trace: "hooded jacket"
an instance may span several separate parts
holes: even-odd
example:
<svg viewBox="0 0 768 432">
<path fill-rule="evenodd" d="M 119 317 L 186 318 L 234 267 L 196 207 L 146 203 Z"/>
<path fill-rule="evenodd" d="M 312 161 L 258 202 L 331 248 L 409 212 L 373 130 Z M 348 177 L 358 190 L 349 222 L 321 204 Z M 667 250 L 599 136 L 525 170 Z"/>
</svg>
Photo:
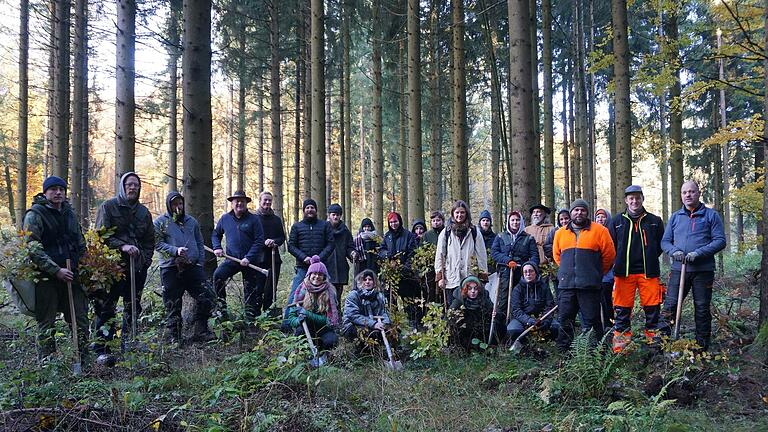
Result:
<svg viewBox="0 0 768 432">
<path fill-rule="evenodd" d="M 358 254 L 358 260 L 355 264 L 355 275 L 366 269 L 371 269 L 374 273 L 378 273 L 378 263 L 377 261 L 379 245 L 375 239 L 378 235 L 375 229 L 375 226 L 369 218 L 364 218 L 361 223 L 358 233 L 354 238 L 355 247 Z M 372 231 L 364 231 L 363 227 L 367 225 L 372 226 Z"/>
<path fill-rule="evenodd" d="M 417 244 L 418 245 L 420 245 L 424 240 L 424 236 L 426 236 L 427 231 L 427 227 L 425 222 L 421 219 L 416 219 L 412 224 L 411 228 L 411 232 L 416 236 Z M 415 230 L 418 225 L 421 225 L 424 229 L 424 233 L 420 239 L 416 234 Z"/>
<path fill-rule="evenodd" d="M 334 242 L 334 247 L 328 260 L 328 268 L 331 284 L 348 284 L 349 280 L 349 273 L 350 267 L 348 259 L 351 261 L 352 253 L 355 249 L 352 235 L 343 220 L 335 227 L 329 222 L 332 231 Z"/>
<path fill-rule="evenodd" d="M 179 247 L 187 247 L 187 259 L 191 265 L 203 266 L 205 257 L 204 243 L 199 225 L 195 218 L 184 213 L 181 221 L 174 221 L 171 202 L 178 197 L 184 199 L 180 193 L 174 191 L 168 194 L 165 201 L 167 213 L 156 218 L 154 222 L 154 229 L 156 241 L 155 250 L 161 254 L 160 268 L 166 268 L 175 266 Z"/>
<path fill-rule="evenodd" d="M 318 255 L 323 263 L 328 263 L 335 246 L 332 229 L 329 222 L 315 218 L 305 218 L 293 224 L 289 233 L 288 250 L 296 259 L 296 267 L 306 269 L 310 266 L 304 262 L 305 258 Z"/>
<path fill-rule="evenodd" d="M 417 244 L 416 236 L 412 232 L 407 230 L 403 225 L 402 217 L 399 213 L 395 213 L 400 223 L 398 230 L 388 230 L 384 237 L 384 241 L 381 246 L 380 257 L 384 259 L 392 258 L 397 255 L 402 265 L 407 269 L 411 269 L 411 263 Z"/>
<path fill-rule="evenodd" d="M 585 226 L 580 229 L 578 236 L 573 227 L 573 221 L 556 231 L 553 247 L 554 260 L 559 266 L 558 273 L 559 289 L 600 289 L 602 277 L 611 267 L 614 261 L 616 252 L 609 232 L 605 227 L 587 219 Z"/>
<path fill-rule="evenodd" d="M 221 216 L 211 234 L 212 246 L 214 250 L 222 248 L 222 238 L 226 235 L 226 253 L 238 259 L 247 258 L 249 262 L 253 264 L 258 263 L 263 260 L 264 238 L 263 229 L 259 218 L 254 214 L 247 210 L 240 218 L 236 217 L 233 209 Z"/>
<path fill-rule="evenodd" d="M 114 229 L 114 233 L 104 240 L 110 248 L 119 250 L 123 245 L 134 245 L 140 250 L 140 257 L 139 262 L 143 269 L 147 269 L 151 264 L 155 244 L 153 220 L 149 210 L 137 200 L 133 202 L 128 200 L 124 185 L 127 178 L 133 176 L 140 180 L 137 174 L 133 172 L 127 172 L 121 177 L 118 187 L 118 195 L 103 202 L 97 212 L 95 227 L 99 229 Z M 123 261 L 126 265 L 129 261 L 128 254 L 122 253 Z"/>
<path fill-rule="evenodd" d="M 595 213 L 595 220 L 597 215 L 597 214 L 601 212 L 605 213 L 606 219 L 605 227 L 609 229 L 609 234 L 611 229 L 612 216 L 610 212 L 606 209 L 600 208 Z M 614 276 L 613 265 L 603 276 L 602 281 L 603 284 L 612 283 L 614 282 Z M 616 245 L 615 240 L 612 235 L 612 239 L 614 242 L 614 246 Z"/>
<path fill-rule="evenodd" d="M 527 283 L 523 277 L 518 284 L 513 288 L 511 295 L 511 313 L 512 317 L 527 326 L 533 325 L 537 319 L 536 317 L 553 308 L 555 304 L 554 299 L 548 285 L 543 282 L 539 274 L 538 266 L 531 262 L 527 262 L 520 267 L 527 265 L 532 265 L 536 272 L 536 278 L 533 282 Z M 552 321 L 551 317 L 544 321 L 547 325 Z"/>
<path fill-rule="evenodd" d="M 616 276 L 623 277 L 642 272 L 646 278 L 660 277 L 660 269 L 659 258 L 662 253 L 661 242 L 664 231 L 664 224 L 660 217 L 644 211 L 638 218 L 632 218 L 626 211 L 613 217 L 608 227 L 617 250 L 613 271 Z"/>
<path fill-rule="evenodd" d="M 383 317 L 382 322 L 389 325 L 391 322 L 386 309 L 386 300 L 384 295 L 376 288 L 370 291 L 362 290 L 362 273 L 355 278 L 356 284 L 355 288 L 350 292 L 345 301 L 342 324 L 342 333 L 345 333 L 353 325 L 372 329 L 377 322 L 374 317 L 379 316 Z M 379 284 L 376 275 L 374 273 L 374 286 L 378 288 Z"/>
<path fill-rule="evenodd" d="M 716 211 L 701 204 L 692 212 L 683 207 L 671 215 L 670 220 L 664 231 L 661 243 L 662 249 L 671 257 L 675 252 L 681 251 L 686 255 L 690 252 L 695 252 L 699 255 L 694 261 L 686 264 L 686 272 L 705 271 L 714 271 L 715 267 L 714 255 L 726 247 L 726 241 L 722 219 Z M 681 267 L 681 262 L 674 261 L 671 269 L 679 271 Z"/>
<path fill-rule="evenodd" d="M 85 242 L 80 225 L 70 204 L 65 200 L 60 210 L 50 207 L 45 195 L 41 193 L 33 197 L 33 206 L 24 214 L 23 229 L 29 232 L 29 241 L 38 241 L 42 246 L 42 250 L 29 257 L 38 268 L 53 280 L 50 276 L 54 276 L 61 268 L 66 268 L 66 260 L 70 258 L 72 265 L 71 269 L 76 273 L 77 264 L 85 251 Z"/>
<path fill-rule="evenodd" d="M 526 262 L 531 262 L 538 266 L 539 264 L 539 258 L 537 246 L 533 237 L 525 231 L 525 225 L 524 220 L 521 215 L 520 225 L 516 233 L 512 232 L 508 221 L 506 228 L 505 232 L 500 233 L 494 241 L 491 251 L 491 255 L 499 268 L 503 267 L 504 269 L 501 273 L 501 277 L 505 279 L 509 277 L 509 269 L 506 264 L 510 261 L 515 261 L 518 265 L 514 273 L 519 275 L 522 267 L 519 265 Z M 507 216 L 507 222 L 512 214 L 514 212 L 510 212 Z"/>
</svg>

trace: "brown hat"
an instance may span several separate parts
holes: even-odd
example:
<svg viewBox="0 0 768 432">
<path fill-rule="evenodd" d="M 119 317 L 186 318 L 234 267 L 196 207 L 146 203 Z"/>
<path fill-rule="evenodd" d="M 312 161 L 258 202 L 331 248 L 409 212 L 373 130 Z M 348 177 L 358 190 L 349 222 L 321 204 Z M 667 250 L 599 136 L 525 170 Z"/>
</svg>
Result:
<svg viewBox="0 0 768 432">
<path fill-rule="evenodd" d="M 251 203 L 252 199 L 246 195 L 246 193 L 242 190 L 236 190 L 233 195 L 227 198 L 229 202 L 233 201 L 235 199 L 241 198 L 245 199 L 247 203 Z"/>
</svg>

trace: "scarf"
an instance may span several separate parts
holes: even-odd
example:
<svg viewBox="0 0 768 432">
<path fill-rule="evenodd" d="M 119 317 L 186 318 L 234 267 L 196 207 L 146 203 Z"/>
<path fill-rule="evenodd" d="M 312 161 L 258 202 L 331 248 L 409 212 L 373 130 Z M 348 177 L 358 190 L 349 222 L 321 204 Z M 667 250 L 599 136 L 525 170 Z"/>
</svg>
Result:
<svg viewBox="0 0 768 432">
<path fill-rule="evenodd" d="M 456 234 L 456 235 L 461 241 L 466 236 L 469 231 L 470 226 L 469 222 L 465 218 L 465 222 L 459 223 L 454 221 L 451 226 L 451 231 Z"/>
<path fill-rule="evenodd" d="M 270 216 L 275 214 L 274 210 L 271 208 L 265 210 L 260 207 L 259 207 L 256 212 L 257 215 L 266 216 Z"/>
<path fill-rule="evenodd" d="M 637 219 L 641 216 L 646 213 L 646 211 L 644 207 L 641 207 L 637 213 L 633 213 L 629 208 L 627 208 L 627 212 L 628 216 L 633 219 Z"/>
<path fill-rule="evenodd" d="M 337 308 L 337 297 L 335 288 L 327 281 L 318 286 L 314 286 L 306 280 L 302 282 L 301 288 L 295 299 L 295 303 L 303 304 L 306 296 L 308 292 L 316 297 L 318 297 L 326 291 L 328 300 L 326 316 L 330 325 L 335 327 L 339 322 L 339 316 Z"/>
</svg>

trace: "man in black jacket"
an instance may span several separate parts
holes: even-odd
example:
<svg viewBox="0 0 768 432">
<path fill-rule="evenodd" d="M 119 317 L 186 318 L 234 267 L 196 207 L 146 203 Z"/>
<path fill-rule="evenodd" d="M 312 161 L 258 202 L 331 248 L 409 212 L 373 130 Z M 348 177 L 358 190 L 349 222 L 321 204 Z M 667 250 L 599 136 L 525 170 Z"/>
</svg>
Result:
<svg viewBox="0 0 768 432">
<path fill-rule="evenodd" d="M 348 260 L 353 261 L 356 253 L 353 238 L 351 232 L 341 218 L 343 210 L 339 204 L 332 204 L 327 208 L 328 218 L 328 222 L 330 223 L 334 240 L 334 248 L 328 261 L 329 265 L 327 266 L 332 283 L 336 289 L 339 310 L 341 307 L 341 300 L 344 287 L 349 281 L 349 274 L 350 266 Z"/>
<path fill-rule="evenodd" d="M 295 276 L 292 282 L 288 300 L 288 304 L 292 304 L 298 286 L 306 276 L 310 263 L 310 258 L 314 255 L 318 255 L 323 264 L 327 263 L 334 249 L 334 241 L 331 227 L 328 222 L 317 218 L 317 202 L 310 198 L 303 201 L 303 219 L 293 224 L 289 233 L 288 250 L 296 259 Z"/>
<path fill-rule="evenodd" d="M 109 292 L 97 291 L 94 305 L 96 318 L 95 323 L 99 340 L 93 347 L 98 354 L 107 354 L 108 350 L 105 343 L 114 338 L 116 328 L 113 320 L 116 315 L 117 300 L 122 296 L 124 311 L 123 315 L 121 348 L 125 347 L 125 335 L 130 334 L 132 314 L 140 315 L 142 309 L 140 304 L 142 291 L 147 277 L 147 270 L 151 264 L 155 243 L 154 228 L 151 214 L 147 208 L 139 202 L 141 183 L 139 176 L 133 172 L 127 172 L 122 176 L 118 185 L 118 195 L 102 203 L 98 210 L 95 225 L 97 229 L 114 229 L 114 233 L 105 239 L 109 247 L 120 251 L 126 277 L 112 286 Z M 136 293 L 136 311 L 132 311 L 131 296 L 131 278 L 135 279 Z M 134 261 L 134 274 L 130 275 L 130 259 Z M 98 329 L 107 326 L 106 334 Z"/>
<path fill-rule="evenodd" d="M 265 252 L 262 260 L 256 265 L 262 268 L 269 269 L 269 273 L 265 279 L 260 273 L 259 276 L 263 282 L 263 290 L 262 288 L 263 299 L 262 304 L 264 309 L 270 308 L 275 300 L 272 295 L 276 290 L 276 285 L 279 277 L 282 262 L 278 248 L 285 243 L 286 237 L 282 219 L 272 210 L 273 196 L 270 192 L 266 191 L 260 194 L 259 199 L 259 208 L 256 213 L 257 218 L 260 220 L 264 235 L 264 240 Z M 274 254 L 274 268 L 272 268 L 273 261 L 272 258 Z"/>
</svg>

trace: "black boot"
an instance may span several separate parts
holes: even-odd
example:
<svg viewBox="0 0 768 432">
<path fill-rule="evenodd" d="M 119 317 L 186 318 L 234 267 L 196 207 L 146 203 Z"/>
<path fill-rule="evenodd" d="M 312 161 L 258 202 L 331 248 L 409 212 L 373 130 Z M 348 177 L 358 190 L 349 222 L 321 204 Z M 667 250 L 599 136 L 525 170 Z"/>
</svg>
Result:
<svg viewBox="0 0 768 432">
<path fill-rule="evenodd" d="M 194 326 L 193 341 L 198 342 L 208 342 L 215 339 L 215 335 L 213 333 L 208 327 L 207 320 L 196 320 Z"/>
</svg>

